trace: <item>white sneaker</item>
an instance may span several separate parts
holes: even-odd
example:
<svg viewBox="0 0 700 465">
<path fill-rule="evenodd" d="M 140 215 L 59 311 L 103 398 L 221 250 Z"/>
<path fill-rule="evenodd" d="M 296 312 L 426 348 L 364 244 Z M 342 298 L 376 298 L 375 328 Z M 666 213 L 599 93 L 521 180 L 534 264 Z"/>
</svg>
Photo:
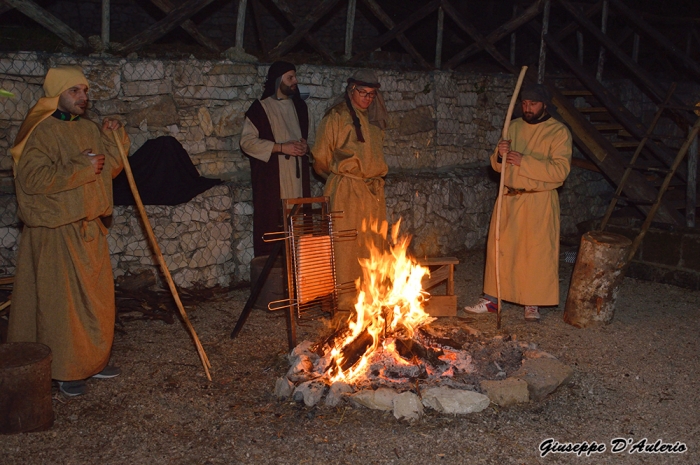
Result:
<svg viewBox="0 0 700 465">
<path fill-rule="evenodd" d="M 497 304 L 487 299 L 482 297 L 474 306 L 467 306 L 463 308 L 466 312 L 478 314 L 487 313 L 497 313 Z"/>
<path fill-rule="evenodd" d="M 540 320 L 540 315 L 537 306 L 525 306 L 524 313 L 524 319 L 527 321 L 535 322 Z"/>
</svg>

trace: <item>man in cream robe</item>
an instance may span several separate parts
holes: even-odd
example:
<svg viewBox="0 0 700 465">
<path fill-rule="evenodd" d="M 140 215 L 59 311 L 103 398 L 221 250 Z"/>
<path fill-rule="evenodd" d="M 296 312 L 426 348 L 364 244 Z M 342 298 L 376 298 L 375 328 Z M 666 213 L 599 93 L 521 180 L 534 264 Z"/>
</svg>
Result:
<svg viewBox="0 0 700 465">
<path fill-rule="evenodd" d="M 362 273 L 358 259 L 370 257 L 367 244 L 372 242 L 371 233 L 362 231 L 363 221 L 376 221 L 380 223 L 386 220 L 386 206 L 384 192 L 384 176 L 389 172 L 383 153 L 384 130 L 386 126 L 387 114 L 379 89 L 380 85 L 375 74 L 371 71 L 361 70 L 348 80 L 346 91 L 338 103 L 328 110 L 318 129 L 312 151 L 314 171 L 327 179 L 324 195 L 330 197 L 331 211 L 342 211 L 342 215 L 334 220 L 335 231 L 356 229 L 358 233 L 357 240 L 353 241 L 339 239 L 334 242 L 337 283 L 342 284 L 355 281 Z M 353 308 L 356 298 L 354 293 L 344 293 L 339 296 L 339 309 L 348 310 Z"/>
<path fill-rule="evenodd" d="M 496 172 L 501 172 L 503 158 L 508 165 L 505 172 L 500 229 L 500 277 L 501 299 L 525 306 L 525 319 L 529 321 L 539 321 L 539 306 L 555 306 L 559 304 L 559 259 L 560 209 L 557 188 L 561 186 L 569 173 L 572 153 L 572 137 L 567 127 L 552 117 L 547 111 L 549 96 L 547 89 L 542 84 L 523 89 L 521 93 L 523 116 L 511 122 L 507 140 L 500 142 L 497 149 L 491 156 L 491 165 Z M 495 263 L 496 223 L 497 214 L 494 209 L 489 232 L 484 280 L 484 297 L 475 306 L 465 308 L 468 312 L 479 313 L 496 310 L 497 289 Z"/>
<path fill-rule="evenodd" d="M 310 190 L 308 148 L 306 141 L 308 134 L 308 109 L 299 94 L 295 66 L 287 62 L 279 61 L 272 64 L 268 71 L 264 92 L 260 100 L 256 100 L 247 111 L 240 140 L 241 149 L 250 159 L 253 195 L 254 217 L 253 231 L 254 237 L 254 256 L 268 255 L 274 244 L 263 242 L 263 234 L 281 230 L 281 199 L 310 197 Z"/>
<path fill-rule="evenodd" d="M 123 142 L 128 145 L 128 138 L 116 120 L 106 119 L 101 127 L 81 116 L 87 108 L 88 84 L 80 68 L 67 66 L 49 69 L 44 84 L 45 96 L 33 107 L 21 127 L 11 152 L 15 162 L 18 215 L 24 224 L 21 236 L 7 339 L 12 342 L 38 342 L 48 345 L 52 351 L 52 378 L 58 380 L 61 391 L 69 396 L 85 393 L 85 379 L 93 376 L 103 378 L 117 376 L 118 369 L 107 366 L 113 341 L 115 314 L 114 284 L 107 241 L 107 230 L 100 219 L 112 213 L 112 178 L 118 174 L 122 166 L 112 132 L 119 129 Z"/>
</svg>

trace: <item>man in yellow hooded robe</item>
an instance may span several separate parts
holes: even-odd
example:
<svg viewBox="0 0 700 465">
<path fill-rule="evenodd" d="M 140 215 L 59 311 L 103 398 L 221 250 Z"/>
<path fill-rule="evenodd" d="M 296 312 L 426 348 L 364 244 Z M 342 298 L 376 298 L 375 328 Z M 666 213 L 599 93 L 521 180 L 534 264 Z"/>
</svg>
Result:
<svg viewBox="0 0 700 465">
<path fill-rule="evenodd" d="M 123 167 L 112 132 L 117 130 L 123 143 L 128 145 L 128 138 L 116 120 L 105 118 L 101 128 L 93 122 L 82 117 L 88 106 L 88 83 L 80 68 L 71 65 L 49 69 L 44 84 L 45 95 L 30 111 L 21 127 L 11 152 L 15 162 L 15 181 L 19 217 L 24 225 L 21 233 L 8 333 L 9 342 L 36 342 L 45 344 L 52 349 L 52 378 L 58 380 L 60 391 L 69 396 L 82 395 L 86 389 L 85 378 L 109 378 L 119 374 L 119 368 L 108 366 L 113 339 L 115 316 L 114 284 L 107 240 L 107 230 L 101 219 L 112 214 L 112 180 Z"/>
</svg>

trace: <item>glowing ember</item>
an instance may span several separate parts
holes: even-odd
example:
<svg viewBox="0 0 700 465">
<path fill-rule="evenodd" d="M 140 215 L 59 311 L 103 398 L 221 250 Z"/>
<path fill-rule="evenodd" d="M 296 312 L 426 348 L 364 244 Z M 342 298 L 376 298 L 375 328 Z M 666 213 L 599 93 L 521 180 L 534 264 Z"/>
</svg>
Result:
<svg viewBox="0 0 700 465">
<path fill-rule="evenodd" d="M 377 358 L 392 359 L 394 365 L 411 365 L 397 353 L 396 340 L 410 340 L 419 327 L 435 320 L 423 311 L 423 304 L 429 294 L 422 290 L 421 279 L 430 272 L 406 255 L 410 237 L 399 237 L 400 220 L 392 227 L 390 244 L 385 247 L 369 242 L 370 258 L 359 260 L 364 274 L 356 283 L 358 296 L 354 314 L 349 321 L 347 334 L 337 339 L 330 353 L 330 382 L 341 381 L 351 383 L 366 374 Z M 382 238 L 382 245 L 387 243 L 388 224 L 384 222 L 380 225 L 373 221 L 369 230 Z M 366 221 L 362 226 L 363 232 L 368 231 Z"/>
</svg>

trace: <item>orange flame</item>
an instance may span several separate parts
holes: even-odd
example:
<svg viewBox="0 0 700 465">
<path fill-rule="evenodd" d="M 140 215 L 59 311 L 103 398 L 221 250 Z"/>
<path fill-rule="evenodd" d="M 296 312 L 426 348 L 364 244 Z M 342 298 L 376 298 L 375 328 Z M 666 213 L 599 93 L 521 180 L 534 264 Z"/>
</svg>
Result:
<svg viewBox="0 0 700 465">
<path fill-rule="evenodd" d="M 370 241 L 367 245 L 370 252 L 370 258 L 359 259 L 363 274 L 356 282 L 358 294 L 354 318 L 348 321 L 348 335 L 334 345 L 331 351 L 331 382 L 340 381 L 351 383 L 366 372 L 373 354 L 382 346 L 382 350 L 391 352 L 395 351 L 392 335 L 399 335 L 405 338 L 411 338 L 417 328 L 434 320 L 423 309 L 423 304 L 428 294 L 422 290 L 421 280 L 425 275 L 429 275 L 429 270 L 419 265 L 406 254 L 410 241 L 410 236 L 399 237 L 400 219 L 391 229 L 391 243 L 386 247 L 388 224 L 384 221 L 380 228 L 376 221 L 371 222 L 370 231 L 381 236 L 380 246 Z M 366 332 L 371 336 L 371 342 L 359 360 L 350 367 L 342 368 L 346 360 L 342 351 Z M 367 233 L 367 223 L 363 220 L 362 231 Z"/>
</svg>

